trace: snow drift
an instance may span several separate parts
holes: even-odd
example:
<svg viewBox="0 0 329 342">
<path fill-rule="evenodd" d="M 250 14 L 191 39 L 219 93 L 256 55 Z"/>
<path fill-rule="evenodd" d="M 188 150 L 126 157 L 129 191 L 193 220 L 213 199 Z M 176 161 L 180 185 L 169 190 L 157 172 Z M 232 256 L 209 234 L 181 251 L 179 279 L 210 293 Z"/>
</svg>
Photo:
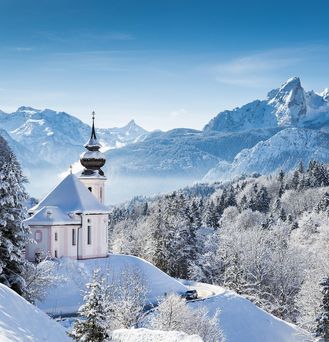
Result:
<svg viewBox="0 0 329 342">
<path fill-rule="evenodd" d="M 0 342 L 23 342 L 27 341 L 40 342 L 66 342 L 73 341 L 66 334 L 65 329 L 37 308 L 28 302 L 6 286 L 0 284 Z"/>
<path fill-rule="evenodd" d="M 120 329 L 113 332 L 111 336 L 113 342 L 202 342 L 202 340 L 199 336 L 195 335 L 187 335 L 186 333 L 173 331 L 163 331 L 144 329 Z"/>
</svg>

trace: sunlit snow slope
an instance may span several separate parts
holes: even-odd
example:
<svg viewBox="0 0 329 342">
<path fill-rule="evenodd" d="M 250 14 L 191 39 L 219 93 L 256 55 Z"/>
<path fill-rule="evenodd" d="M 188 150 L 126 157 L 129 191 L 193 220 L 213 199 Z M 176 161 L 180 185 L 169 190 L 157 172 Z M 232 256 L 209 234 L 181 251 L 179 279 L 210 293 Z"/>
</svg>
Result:
<svg viewBox="0 0 329 342">
<path fill-rule="evenodd" d="M 63 327 L 50 318 L 43 312 L 28 302 L 6 286 L 0 284 L 0 342 L 25 342 L 29 341 L 34 342 L 66 342 L 73 341 L 67 336 Z"/>
</svg>

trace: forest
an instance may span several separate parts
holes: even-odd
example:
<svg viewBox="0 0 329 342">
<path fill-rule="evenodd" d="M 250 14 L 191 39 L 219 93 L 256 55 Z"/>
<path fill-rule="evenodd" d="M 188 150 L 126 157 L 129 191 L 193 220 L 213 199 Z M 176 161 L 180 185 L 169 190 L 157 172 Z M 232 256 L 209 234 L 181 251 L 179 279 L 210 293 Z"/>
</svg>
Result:
<svg viewBox="0 0 329 342">
<path fill-rule="evenodd" d="M 111 252 L 130 254 L 144 258 L 174 277 L 220 285 L 233 290 L 249 299 L 262 308 L 280 318 L 293 323 L 319 336 L 323 336 L 324 326 L 329 323 L 326 313 L 329 303 L 329 227 L 328 223 L 329 207 L 329 167 L 316 161 L 311 161 L 307 167 L 300 163 L 294 171 L 287 173 L 280 171 L 268 176 L 257 175 L 240 177 L 231 182 L 208 184 L 199 184 L 170 193 L 150 198 L 137 197 L 125 204 L 112 208 L 109 224 L 109 246 Z"/>
</svg>

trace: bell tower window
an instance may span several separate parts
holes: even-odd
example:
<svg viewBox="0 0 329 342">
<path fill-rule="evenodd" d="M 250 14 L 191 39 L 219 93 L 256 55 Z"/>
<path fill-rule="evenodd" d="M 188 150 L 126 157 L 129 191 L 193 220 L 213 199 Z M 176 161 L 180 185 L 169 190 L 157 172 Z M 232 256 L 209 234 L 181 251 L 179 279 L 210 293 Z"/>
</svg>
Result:
<svg viewBox="0 0 329 342">
<path fill-rule="evenodd" d="M 92 191 L 92 187 L 88 187 L 88 189 L 91 193 Z"/>
<path fill-rule="evenodd" d="M 76 230 L 74 229 L 72 229 L 72 245 L 75 246 L 76 244 Z"/>
</svg>

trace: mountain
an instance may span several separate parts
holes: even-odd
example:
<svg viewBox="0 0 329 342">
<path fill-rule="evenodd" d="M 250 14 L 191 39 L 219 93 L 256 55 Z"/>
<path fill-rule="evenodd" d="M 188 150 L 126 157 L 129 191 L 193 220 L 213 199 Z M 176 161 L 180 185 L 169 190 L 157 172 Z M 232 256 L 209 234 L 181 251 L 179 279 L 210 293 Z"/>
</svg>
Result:
<svg viewBox="0 0 329 342">
<path fill-rule="evenodd" d="M 269 174 L 279 169 L 287 171 L 296 168 L 297 164 L 302 161 L 305 166 L 312 160 L 319 160 L 329 164 L 329 133 L 310 129 L 300 128 L 288 128 L 281 131 L 267 140 L 258 143 L 250 149 L 242 150 L 234 159 L 232 163 L 224 162 L 219 162 L 216 167 L 209 170 L 202 181 L 210 182 L 218 180 L 229 180 L 236 176 L 255 173 L 264 174 Z"/>
<path fill-rule="evenodd" d="M 30 151 L 35 157 L 47 162 L 57 169 L 61 170 L 68 167 L 71 163 L 75 162 L 83 150 L 83 144 L 88 140 L 90 133 L 90 127 L 75 117 L 64 112 L 58 112 L 48 109 L 41 110 L 22 106 L 15 112 L 8 114 L 2 112 L 0 116 L 0 128 L 4 129 L 10 136 L 15 141 Z M 148 132 L 139 126 L 133 120 L 129 124 L 121 128 L 116 128 L 96 129 L 104 149 L 108 149 L 132 143 L 147 135 Z"/>
<path fill-rule="evenodd" d="M 324 162 L 329 162 L 329 103 L 328 88 L 318 95 L 313 91 L 306 92 L 301 85 L 300 79 L 296 77 L 290 79 L 279 88 L 270 91 L 266 100 L 253 102 L 237 109 L 220 113 L 205 126 L 205 131 L 230 131 L 246 131 L 251 127 L 276 127 L 280 130 L 271 137 L 266 140 L 258 142 L 254 147 L 245 149 L 236 155 L 233 161 L 220 161 L 217 166 L 209 170 L 203 179 L 205 181 L 210 181 L 230 179 L 235 176 L 254 173 L 269 174 L 278 169 L 289 170 L 293 168 L 301 161 L 305 164 L 314 159 Z"/>
<path fill-rule="evenodd" d="M 207 133 L 195 130 L 182 128 L 171 130 L 167 132 L 155 132 L 148 135 L 143 142 L 132 144 L 121 149 L 110 150 L 106 153 L 110 166 L 110 172 L 112 176 L 122 175 L 131 176 L 155 176 L 168 177 L 173 176 L 180 177 L 184 177 L 188 176 L 197 178 L 203 175 L 212 167 L 222 160 L 232 160 L 241 149 L 254 146 L 259 141 L 269 138 L 277 131 L 276 129 L 260 130 L 252 130 L 247 133 L 243 132 L 224 133 L 218 132 L 211 132 Z"/>
<path fill-rule="evenodd" d="M 3 136 L 17 156 L 23 168 L 25 174 L 28 178 L 30 182 L 27 186 L 28 191 L 34 196 L 39 197 L 45 195 L 58 180 L 58 176 L 63 170 L 67 170 L 69 166 L 79 160 L 79 156 L 84 150 L 83 146 L 89 138 L 91 130 L 90 126 L 70 114 L 63 112 L 57 112 L 50 109 L 41 110 L 26 106 L 22 106 L 12 113 L 6 113 L 0 110 L 0 135 Z M 125 127 L 105 128 L 96 128 L 97 133 L 102 146 L 103 151 L 120 147 L 144 140 L 149 133 L 132 120 Z"/>
<path fill-rule="evenodd" d="M 305 91 L 298 77 L 293 77 L 268 93 L 266 99 L 253 101 L 241 107 L 221 112 L 206 124 L 203 130 L 179 128 L 164 132 L 160 131 L 148 132 L 139 126 L 132 120 L 126 126 L 119 128 L 98 128 L 97 133 L 100 139 L 108 161 L 104 170 L 109 179 L 107 201 L 111 203 L 127 200 L 135 195 L 150 195 L 179 188 L 201 180 L 209 181 L 226 179 L 242 173 L 268 173 L 280 168 L 289 169 L 302 160 L 306 163 L 312 158 L 318 158 L 322 161 L 327 161 L 326 152 L 326 132 L 329 132 L 329 89 L 319 92 Z M 9 143 L 17 154 L 31 183 L 29 189 L 34 196 L 40 196 L 58 181 L 57 175 L 68 169 L 69 165 L 77 161 L 90 132 L 90 127 L 69 114 L 48 109 L 40 110 L 29 107 L 20 107 L 16 112 L 8 114 L 0 111 L 0 129 L 6 130 Z M 46 170 L 48 176 L 47 187 L 40 183 Z M 317 149 L 321 145 L 321 154 Z"/>
<path fill-rule="evenodd" d="M 294 77 L 286 81 L 280 88 L 271 90 L 268 94 L 266 100 L 257 100 L 230 111 L 225 111 L 220 113 L 205 126 L 204 131 L 216 131 L 227 132 L 246 131 L 257 128 L 262 129 L 276 127 L 282 129 L 289 127 L 295 127 L 314 128 L 327 127 L 329 123 L 329 98 L 327 88 L 322 94 L 317 94 L 313 91 L 305 92 L 298 77 Z"/>
</svg>

